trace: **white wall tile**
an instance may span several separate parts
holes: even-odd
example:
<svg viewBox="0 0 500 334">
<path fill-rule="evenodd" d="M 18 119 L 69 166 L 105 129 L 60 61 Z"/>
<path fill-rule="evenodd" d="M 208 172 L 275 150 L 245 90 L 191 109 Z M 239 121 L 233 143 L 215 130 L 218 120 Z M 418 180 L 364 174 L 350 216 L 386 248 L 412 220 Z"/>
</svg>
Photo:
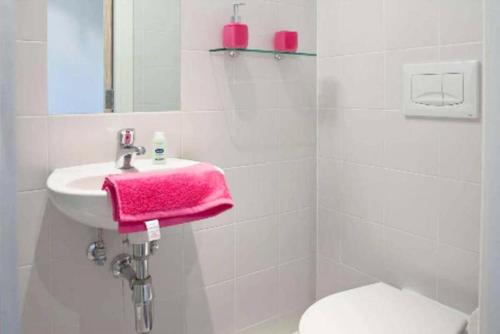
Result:
<svg viewBox="0 0 500 334">
<path fill-rule="evenodd" d="M 118 334 L 122 333 L 130 328 L 131 324 L 130 319 L 130 315 L 132 315 L 132 309 L 130 304 L 126 306 L 128 310 L 127 315 L 127 324 L 123 321 L 123 317 L 122 313 L 118 312 L 112 312 L 100 313 L 94 312 L 81 317 L 78 325 L 80 332 L 84 333 L 88 333 L 97 332 L 101 330 L 107 333 L 112 334 Z"/>
<path fill-rule="evenodd" d="M 438 300 L 443 303 L 469 314 L 478 307 L 479 283 L 479 254 L 465 251 L 449 246 L 441 244 L 438 251 Z"/>
<path fill-rule="evenodd" d="M 263 57 L 258 54 L 249 54 L 243 57 L 239 57 L 232 62 L 234 69 L 234 79 L 235 83 L 251 83 L 253 84 L 271 82 L 286 82 L 285 78 L 291 79 L 290 76 L 296 80 L 304 78 L 304 71 L 295 67 L 298 65 L 296 64 L 303 64 L 304 60 L 292 59 L 287 58 L 283 63 L 277 62 L 272 57 Z M 283 70 L 288 68 L 290 70 Z"/>
<path fill-rule="evenodd" d="M 391 171 L 386 173 L 384 212 L 384 224 L 407 232 L 431 239 L 436 240 L 438 233 L 438 223 L 440 207 L 440 198 L 439 185 L 436 178 L 406 173 L 394 172 Z"/>
<path fill-rule="evenodd" d="M 359 108 L 376 109 L 383 108 L 384 104 L 384 54 L 366 54 L 333 58 L 321 59 L 319 63 L 322 69 L 319 73 L 318 84 L 319 82 L 319 106 L 326 108 L 334 108 L 338 107 L 349 108 Z"/>
<path fill-rule="evenodd" d="M 379 0 L 357 0 L 353 1 L 337 0 L 332 1 L 322 1 L 322 9 L 318 13 L 318 27 L 319 51 L 321 56 L 330 56 L 351 54 L 363 52 L 378 51 L 382 51 L 384 47 L 384 38 L 383 1 Z"/>
<path fill-rule="evenodd" d="M 440 0 L 440 38 L 442 44 L 449 44 L 478 41 L 482 40 L 482 30 L 483 2 L 479 0 Z"/>
<path fill-rule="evenodd" d="M 185 281 L 189 291 L 234 278 L 234 258 L 235 254 L 234 231 L 234 226 L 232 225 L 214 229 L 197 231 L 192 234 L 188 233 L 185 237 L 184 244 L 184 263 Z"/>
<path fill-rule="evenodd" d="M 239 276 L 276 266 L 278 262 L 278 222 L 277 215 L 257 220 L 238 224 L 235 227 L 235 244 L 236 249 L 235 253 L 236 275 Z"/>
<path fill-rule="evenodd" d="M 49 164 L 50 170 L 57 168 L 72 166 L 82 164 L 114 161 L 116 157 L 116 141 L 118 131 L 125 126 L 121 115 L 70 115 L 72 116 L 52 117 L 49 118 Z M 144 144 L 150 140 L 144 139 Z M 137 145 L 142 145 L 138 141 Z"/>
<path fill-rule="evenodd" d="M 226 282 L 200 290 L 194 291 L 188 294 L 186 302 L 185 324 L 186 330 L 185 334 L 195 334 L 207 332 L 210 333 L 234 333 L 234 282 Z M 166 326 L 166 331 L 172 327 Z"/>
<path fill-rule="evenodd" d="M 182 51 L 181 74 L 181 102 L 182 110 L 190 111 L 201 110 L 205 111 L 212 110 L 223 110 L 222 98 L 223 80 L 223 74 L 225 73 L 220 71 L 224 68 L 223 59 L 217 55 L 211 56 L 208 52 Z"/>
<path fill-rule="evenodd" d="M 385 2 L 386 38 L 386 47 L 389 49 L 410 48 L 415 47 L 430 46 L 438 44 L 439 28 L 439 1 L 433 0 L 424 0 L 420 1 L 406 0 L 388 0 Z"/>
<path fill-rule="evenodd" d="M 346 265 L 328 259 L 321 256 L 318 256 L 317 284 L 316 290 L 318 299 L 328 296 L 334 293 L 356 288 L 377 282 L 378 280 L 364 273 Z"/>
<path fill-rule="evenodd" d="M 232 142 L 235 147 L 250 158 L 250 163 L 267 163 L 278 160 L 278 126 L 277 124 L 279 116 L 275 110 L 267 110 L 256 108 L 240 109 L 227 114 L 228 118 L 227 126 L 229 127 Z M 258 138 L 255 137 L 255 132 L 260 134 Z"/>
<path fill-rule="evenodd" d="M 181 39 L 182 43 L 182 49 L 193 50 L 206 50 L 222 46 L 222 29 L 223 25 L 228 23 L 232 14 L 232 10 L 231 6 L 221 1 L 216 1 L 206 2 L 195 0 L 182 1 L 181 11 L 183 13 L 181 22 L 182 26 L 182 35 Z"/>
<path fill-rule="evenodd" d="M 384 273 L 384 229 L 379 225 L 363 222 L 356 218 L 345 216 L 342 228 L 341 246 L 342 244 L 341 255 L 342 262 L 351 267 L 375 277 L 382 277 Z"/>
<path fill-rule="evenodd" d="M 316 286 L 316 299 L 318 300 L 322 298 L 332 294 L 336 292 L 335 279 L 337 276 L 335 273 L 334 268 L 337 263 L 332 260 L 324 257 L 320 254 L 317 255 Z"/>
<path fill-rule="evenodd" d="M 448 122 L 441 125 L 439 146 L 440 152 L 440 176 L 466 181 L 478 183 L 481 181 L 481 163 L 482 127 L 480 122 L 463 122 L 457 121 L 455 122 Z"/>
<path fill-rule="evenodd" d="M 439 225 L 439 240 L 450 245 L 464 249 L 479 252 L 480 232 L 481 191 L 480 185 L 478 185 L 447 180 L 441 180 L 440 186 L 441 207 Z"/>
<path fill-rule="evenodd" d="M 15 102 L 17 115 L 43 116 L 47 114 L 47 50 L 45 42 L 17 42 L 16 47 L 16 100 Z"/>
<path fill-rule="evenodd" d="M 286 212 L 305 208 L 312 207 L 315 201 L 316 166 L 316 161 L 311 159 L 281 163 L 279 169 L 279 191 L 278 195 L 279 199 L 279 212 Z"/>
<path fill-rule="evenodd" d="M 314 262 L 313 257 L 301 260 L 292 262 L 279 267 L 279 305 L 281 314 L 288 314 L 294 311 L 298 311 L 301 312 L 308 308 L 315 300 L 314 271 Z"/>
<path fill-rule="evenodd" d="M 341 240 L 342 226 L 345 220 L 349 221 L 350 219 L 339 213 L 339 212 L 322 208 L 318 208 L 317 230 L 318 250 L 318 254 L 331 260 L 340 261 L 341 249 Z"/>
<path fill-rule="evenodd" d="M 431 175 L 437 175 L 439 171 L 439 132 L 441 128 L 438 122 L 433 120 L 406 118 L 403 114 L 399 112 L 387 112 L 384 158 L 384 166 L 393 168 Z"/>
<path fill-rule="evenodd" d="M 184 329 L 184 324 L 183 317 L 185 313 L 184 302 L 183 298 L 175 296 L 165 300 L 157 300 L 154 324 L 154 330 L 161 333 L 183 333 Z M 126 326 L 121 333 L 129 333 L 126 331 L 134 331 L 134 325 L 132 316 L 127 316 L 124 326 Z"/>
<path fill-rule="evenodd" d="M 320 157 L 333 158 L 343 158 L 343 140 L 344 114 L 342 110 L 328 109 L 320 109 L 318 112 L 318 121 L 317 125 L 318 137 L 318 154 Z"/>
<path fill-rule="evenodd" d="M 341 207 L 343 179 L 343 171 L 344 165 L 341 161 L 330 159 L 324 159 L 320 158 L 318 161 L 318 180 L 321 180 L 318 183 L 318 203 L 328 209 L 340 209 Z"/>
<path fill-rule="evenodd" d="M 278 269 L 274 269 L 266 270 L 243 277 L 236 280 L 235 311 L 235 324 L 237 329 L 242 329 L 251 325 L 270 318 L 278 314 L 278 293 L 279 289 L 278 276 Z"/>
<path fill-rule="evenodd" d="M 344 112 L 344 138 L 343 140 L 344 146 L 343 150 L 344 154 L 343 156 L 346 161 L 376 165 L 381 165 L 383 160 L 385 125 L 385 112 L 374 110 L 350 110 Z"/>
<path fill-rule="evenodd" d="M 23 266 L 42 262 L 47 264 L 49 257 L 49 231 L 48 224 L 44 224 L 44 216 L 47 203 L 47 192 L 43 191 L 24 192 L 18 193 L 17 199 L 18 207 L 17 221 L 18 245 L 18 265 Z"/>
<path fill-rule="evenodd" d="M 272 89 L 278 93 L 279 102 L 278 106 L 283 109 L 294 110 L 298 109 L 315 111 L 316 101 L 315 93 L 316 91 L 316 79 L 310 74 L 316 71 L 311 71 L 311 72 L 299 79 L 287 81 L 282 85 L 280 85 L 276 88 Z M 307 68 L 311 68 L 309 64 Z"/>
<path fill-rule="evenodd" d="M 311 208 L 304 210 L 282 214 L 278 217 L 279 221 L 279 262 L 282 264 L 290 261 L 309 256 L 315 251 L 316 227 L 315 210 Z"/>
<path fill-rule="evenodd" d="M 353 215 L 377 222 L 382 222 L 383 218 L 383 196 L 385 175 L 386 171 L 383 168 L 347 163 L 343 166 L 342 194 L 341 203 L 343 211 Z"/>
<path fill-rule="evenodd" d="M 202 161 L 208 161 L 221 167 L 232 167 L 248 163 L 252 160 L 251 153 L 243 147 L 239 147 L 233 138 L 237 135 L 237 131 L 233 131 L 231 127 L 231 114 L 226 112 L 194 112 L 182 114 L 183 131 L 182 129 L 182 157 Z"/>
<path fill-rule="evenodd" d="M 483 61 L 483 43 L 479 43 L 467 44 L 463 44 L 444 46 L 440 47 L 440 57 L 441 61 L 453 61 L 474 60 Z M 484 69 L 484 63 L 483 66 Z"/>
<path fill-rule="evenodd" d="M 183 257 L 184 249 L 183 235 L 180 233 L 175 234 L 167 234 L 162 236 L 159 249 L 150 260 L 150 272 L 154 274 L 154 287 L 157 300 L 166 300 L 175 297 L 179 297 L 185 290 L 185 281 Z"/>
<path fill-rule="evenodd" d="M 239 222 L 261 217 L 276 213 L 278 208 L 278 203 L 276 182 L 278 179 L 278 169 L 277 165 L 262 165 L 258 166 L 229 169 L 226 173 L 235 204 L 234 210 L 235 212 L 235 220 Z"/>
<path fill-rule="evenodd" d="M 123 313 L 115 306 L 124 304 L 122 284 L 118 284 L 113 276 L 109 274 L 109 270 L 95 270 L 95 266 L 89 262 L 80 264 L 75 263 L 71 261 L 53 261 L 50 266 L 51 273 L 50 286 L 50 294 L 55 300 L 53 322 L 66 325 L 79 326 L 83 330 L 87 327 L 93 326 L 94 330 L 100 328 L 121 329 L 121 319 L 123 319 Z M 126 304 L 127 309 L 131 311 L 131 304 Z M 93 308 L 88 306 L 93 304 Z"/>
<path fill-rule="evenodd" d="M 20 318 L 21 323 L 20 326 L 23 334 L 49 333 L 51 329 L 52 305 L 52 300 L 50 295 L 50 291 L 48 287 L 50 281 L 48 268 L 25 266 L 18 269 L 19 278 Z"/>
<path fill-rule="evenodd" d="M 17 119 L 16 129 L 17 175 L 17 188 L 21 191 L 41 189 L 45 188 L 46 181 L 48 174 L 48 145 L 47 141 L 48 133 L 47 119 L 40 117 L 25 117 Z M 33 138 L 34 134 L 38 137 Z"/>
<path fill-rule="evenodd" d="M 388 282 L 400 288 L 406 288 L 427 296 L 431 298 L 436 298 L 436 285 L 437 253 L 436 242 L 421 238 L 414 235 L 401 232 L 395 230 L 387 229 L 385 231 L 384 256 L 386 268 L 385 279 Z"/>
<path fill-rule="evenodd" d="M 315 109 L 303 109 L 293 108 L 289 110 L 281 110 L 279 114 L 278 131 L 279 157 L 284 160 L 308 158 L 313 157 L 316 153 L 316 120 L 317 114 Z"/>
</svg>

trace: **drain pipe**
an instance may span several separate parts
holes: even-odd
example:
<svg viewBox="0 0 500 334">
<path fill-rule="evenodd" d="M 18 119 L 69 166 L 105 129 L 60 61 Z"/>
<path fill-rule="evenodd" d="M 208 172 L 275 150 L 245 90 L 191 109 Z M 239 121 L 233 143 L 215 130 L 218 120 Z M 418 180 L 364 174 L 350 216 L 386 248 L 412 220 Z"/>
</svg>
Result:
<svg viewBox="0 0 500 334">
<path fill-rule="evenodd" d="M 134 304 L 136 332 L 140 333 L 148 333 L 152 330 L 153 324 L 153 297 L 152 280 L 149 274 L 149 263 L 148 259 L 150 255 L 150 243 L 148 242 L 143 244 L 136 244 L 132 245 L 133 263 L 135 268 L 136 278 L 132 285 L 132 299 Z"/>
<path fill-rule="evenodd" d="M 149 256 L 153 254 L 156 249 L 157 251 L 159 244 L 157 240 L 150 242 L 145 242 L 137 244 L 132 244 L 132 256 L 124 253 L 117 256 L 112 262 L 111 269 L 115 277 L 127 280 L 132 291 L 132 300 L 134 308 L 136 332 L 141 334 L 150 333 L 153 327 L 153 310 L 154 298 L 151 275 L 149 273 Z"/>
</svg>

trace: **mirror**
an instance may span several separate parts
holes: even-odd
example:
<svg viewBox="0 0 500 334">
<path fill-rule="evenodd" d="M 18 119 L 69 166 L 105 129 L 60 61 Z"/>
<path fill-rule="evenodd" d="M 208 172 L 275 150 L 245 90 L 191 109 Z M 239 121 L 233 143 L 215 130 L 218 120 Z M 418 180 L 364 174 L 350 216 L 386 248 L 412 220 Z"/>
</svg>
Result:
<svg viewBox="0 0 500 334">
<path fill-rule="evenodd" d="M 49 114 L 74 114 L 112 112 L 144 112 L 180 110 L 180 0 L 48 0 L 48 106 Z"/>
</svg>

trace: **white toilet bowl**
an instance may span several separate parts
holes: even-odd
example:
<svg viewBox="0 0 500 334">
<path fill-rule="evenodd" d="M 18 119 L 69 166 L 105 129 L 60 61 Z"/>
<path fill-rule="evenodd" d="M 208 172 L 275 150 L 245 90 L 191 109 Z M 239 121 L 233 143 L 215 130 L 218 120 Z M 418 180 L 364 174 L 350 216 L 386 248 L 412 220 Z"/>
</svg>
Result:
<svg viewBox="0 0 500 334">
<path fill-rule="evenodd" d="M 382 283 L 378 283 L 335 294 L 322 299 L 311 306 L 303 315 L 300 321 L 299 334 L 434 334 L 466 334 L 469 317 L 465 314 L 441 304 L 428 298 L 408 290 L 401 290 Z"/>
</svg>

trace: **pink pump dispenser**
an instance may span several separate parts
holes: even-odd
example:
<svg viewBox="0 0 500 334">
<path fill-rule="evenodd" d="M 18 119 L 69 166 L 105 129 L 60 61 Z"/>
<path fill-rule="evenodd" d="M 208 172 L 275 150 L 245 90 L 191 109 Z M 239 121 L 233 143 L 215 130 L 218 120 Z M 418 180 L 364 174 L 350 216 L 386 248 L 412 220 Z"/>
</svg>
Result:
<svg viewBox="0 0 500 334">
<path fill-rule="evenodd" d="M 248 25 L 241 23 L 241 18 L 239 15 L 239 7 L 246 4 L 242 2 L 234 2 L 233 5 L 233 15 L 231 19 L 231 23 L 224 26 L 223 33 L 223 44 L 224 48 L 233 49 L 246 49 L 248 46 Z"/>
</svg>

